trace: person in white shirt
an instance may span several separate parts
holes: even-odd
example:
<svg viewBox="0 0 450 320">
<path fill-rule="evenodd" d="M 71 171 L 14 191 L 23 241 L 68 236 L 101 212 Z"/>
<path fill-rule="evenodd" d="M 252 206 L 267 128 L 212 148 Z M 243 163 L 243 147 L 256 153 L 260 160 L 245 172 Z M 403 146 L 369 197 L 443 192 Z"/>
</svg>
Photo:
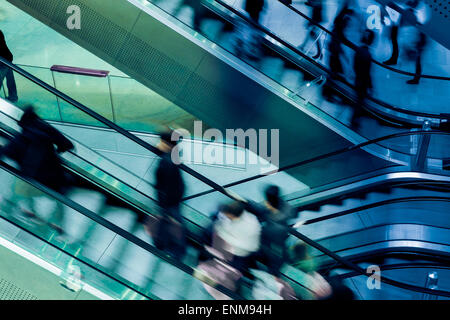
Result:
<svg viewBox="0 0 450 320">
<path fill-rule="evenodd" d="M 251 263 L 253 255 L 260 250 L 261 226 L 256 216 L 244 210 L 244 205 L 237 201 L 230 204 L 222 206 L 215 224 L 214 228 L 213 247 L 227 254 L 231 265 L 240 270 L 245 271 Z"/>
</svg>

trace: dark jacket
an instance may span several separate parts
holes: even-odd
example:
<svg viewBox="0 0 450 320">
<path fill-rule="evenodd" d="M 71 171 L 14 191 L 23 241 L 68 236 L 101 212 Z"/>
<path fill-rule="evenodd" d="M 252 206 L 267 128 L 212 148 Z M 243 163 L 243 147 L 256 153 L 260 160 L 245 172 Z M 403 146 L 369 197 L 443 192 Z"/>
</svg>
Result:
<svg viewBox="0 0 450 320">
<path fill-rule="evenodd" d="M 0 56 L 8 61 L 12 62 L 13 60 L 13 56 L 6 43 L 4 35 L 2 31 L 0 31 Z M 0 66 L 3 66 L 3 64 L 0 64 Z"/>
<path fill-rule="evenodd" d="M 363 45 L 357 49 L 354 59 L 355 82 L 355 86 L 358 92 L 362 94 L 366 94 L 368 88 L 372 88 L 371 70 L 372 62 L 372 57 L 370 53 L 369 49 L 367 45 Z"/>
<path fill-rule="evenodd" d="M 259 21 L 259 18 L 265 4 L 265 0 L 246 0 L 244 8 L 246 12 L 250 15 L 251 18 L 257 22 Z"/>
<path fill-rule="evenodd" d="M 261 243 L 261 253 L 269 268 L 270 273 L 277 275 L 283 262 L 287 257 L 287 253 L 285 243 L 289 235 L 289 231 L 288 220 L 289 220 L 295 217 L 295 212 L 289 204 L 285 202 L 281 202 L 279 210 L 275 213 L 259 203 L 249 201 L 246 209 L 250 212 L 256 215 L 262 224 Z"/>
<path fill-rule="evenodd" d="M 183 196 L 185 188 L 183 180 L 181 175 L 181 171 L 178 166 L 173 163 L 170 157 L 170 154 L 164 154 L 161 158 L 159 162 L 158 167 L 156 171 L 156 183 L 157 195 L 160 206 L 165 209 L 179 206 Z"/>
<path fill-rule="evenodd" d="M 63 192 L 67 184 L 61 161 L 58 154 L 74 148 L 73 144 L 57 130 L 42 120 L 38 119 L 28 120 L 22 118 L 19 124 L 22 128 L 22 133 L 17 136 L 0 152 L 17 162 L 20 167 L 21 171 L 26 177 L 31 178 L 58 192 Z"/>
</svg>

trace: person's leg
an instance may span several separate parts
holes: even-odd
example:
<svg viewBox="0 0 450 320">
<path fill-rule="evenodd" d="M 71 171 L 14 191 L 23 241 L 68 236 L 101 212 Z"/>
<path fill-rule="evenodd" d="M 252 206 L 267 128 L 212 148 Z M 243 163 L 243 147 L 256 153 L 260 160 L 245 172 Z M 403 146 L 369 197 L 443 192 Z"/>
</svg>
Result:
<svg viewBox="0 0 450 320">
<path fill-rule="evenodd" d="M 86 243 L 91 239 L 94 233 L 97 223 L 90 219 L 87 219 L 87 227 L 82 239 L 78 242 L 82 247 L 82 251 L 86 247 Z M 96 212 L 99 217 L 104 217 L 109 209 L 109 207 L 106 202 L 106 199 L 105 199 L 99 210 Z"/>
<path fill-rule="evenodd" d="M 391 57 L 387 60 L 382 63 L 389 65 L 393 65 L 397 64 L 397 61 L 399 56 L 398 37 L 398 31 L 399 27 L 397 25 L 393 25 L 391 29 L 390 37 L 392 44 L 392 52 Z"/>
<path fill-rule="evenodd" d="M 60 201 L 56 201 L 55 204 L 55 208 L 53 212 L 49 221 L 49 223 L 50 227 L 57 231 L 59 235 L 65 234 L 64 233 L 64 231 L 62 227 L 64 218 L 64 206 Z"/>
<path fill-rule="evenodd" d="M 8 90 L 8 100 L 15 102 L 18 100 L 16 83 L 15 80 L 13 71 L 11 69 L 7 69 L 9 70 L 6 73 L 6 78 Z"/>
<path fill-rule="evenodd" d="M 419 53 L 417 53 L 416 58 L 416 67 L 415 74 L 413 79 L 407 81 L 407 84 L 418 84 L 422 73 L 421 58 L 421 54 Z"/>
<path fill-rule="evenodd" d="M 4 89 L 3 88 L 3 82 L 5 78 L 8 71 L 9 70 L 5 67 L 0 67 L 0 90 Z M 5 91 L 4 91 L 5 95 L 5 99 L 6 97 L 7 96 Z"/>
<path fill-rule="evenodd" d="M 317 59 L 321 57 L 322 53 L 321 52 L 320 39 L 316 39 L 316 45 L 317 53 L 313 56 L 312 57 L 313 59 Z"/>
<path fill-rule="evenodd" d="M 354 110 L 351 121 L 350 126 L 354 129 L 358 129 L 359 125 L 359 118 L 361 117 L 363 105 L 365 100 L 367 89 L 362 85 L 357 85 L 356 89 L 357 97 L 356 101 L 354 105 Z"/>
<path fill-rule="evenodd" d="M 130 242 L 122 237 L 118 237 L 118 238 L 120 242 L 117 250 L 115 256 L 109 268 L 111 272 L 117 272 L 119 266 L 125 255 L 130 244 Z M 136 215 L 133 219 L 132 224 L 129 230 L 130 235 L 131 234 L 135 234 L 137 232 L 141 225 L 138 220 Z"/>
</svg>

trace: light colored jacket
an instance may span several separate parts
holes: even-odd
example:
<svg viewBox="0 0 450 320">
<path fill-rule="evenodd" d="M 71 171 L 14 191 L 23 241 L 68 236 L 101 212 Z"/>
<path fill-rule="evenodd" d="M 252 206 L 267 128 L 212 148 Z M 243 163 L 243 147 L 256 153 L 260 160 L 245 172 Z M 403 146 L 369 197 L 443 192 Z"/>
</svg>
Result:
<svg viewBox="0 0 450 320">
<path fill-rule="evenodd" d="M 245 210 L 238 219 L 232 220 L 226 218 L 220 217 L 216 223 L 214 228 L 217 235 L 227 243 L 227 250 L 234 255 L 244 257 L 250 255 L 250 254 L 259 250 L 260 246 L 261 226 L 256 216 L 246 211 Z"/>
</svg>

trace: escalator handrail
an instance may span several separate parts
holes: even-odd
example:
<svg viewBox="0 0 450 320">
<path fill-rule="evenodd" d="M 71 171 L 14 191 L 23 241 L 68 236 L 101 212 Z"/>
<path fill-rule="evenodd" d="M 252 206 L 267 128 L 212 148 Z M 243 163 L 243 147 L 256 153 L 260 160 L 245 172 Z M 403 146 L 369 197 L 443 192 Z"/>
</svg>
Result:
<svg viewBox="0 0 450 320">
<path fill-rule="evenodd" d="M 0 62 L 2 63 L 31 81 L 81 110 L 111 128 L 159 156 L 163 153 L 160 150 L 144 141 L 95 112 L 66 95 L 45 83 L 39 79 L 11 63 L 0 57 Z M 292 228 L 289 233 L 339 262 L 359 272 L 363 275 L 367 275 L 364 271 L 354 264 L 349 262 L 312 240 Z M 221 186 L 203 176 L 185 165 L 181 164 L 179 168 L 192 175 L 233 200 L 237 200 L 234 194 L 231 193 Z M 106 220 L 103 223 L 111 227 L 111 230 L 117 230 L 130 238 L 128 240 L 134 243 L 148 248 L 150 252 L 157 250 L 141 239 L 130 234 Z M 164 253 L 158 252 L 157 256 L 161 256 L 165 260 L 169 260 L 168 262 L 176 266 L 179 265 L 180 269 L 188 273 L 193 272 L 192 268 L 174 259 L 166 257 Z M 383 281 L 395 285 L 412 290 L 417 290 L 421 288 L 390 279 L 384 278 Z M 83 212 L 93 220 L 97 222 L 105 219 L 103 219 L 90 212 L 86 209 L 80 206 Z M 46 190 L 56 197 L 56 199 L 63 198 L 62 200 L 72 201 L 57 194 L 51 190 Z M 450 293 L 442 292 L 442 295 L 450 297 Z M 227 296 L 234 296 L 234 292 L 228 292 Z M 226 292 L 231 291 L 226 288 L 220 288 Z M 72 203 L 74 206 L 78 207 L 78 204 Z"/>
<path fill-rule="evenodd" d="M 220 0 L 214 0 L 214 1 L 241 18 L 251 25 L 272 38 L 310 63 L 314 65 L 318 68 L 329 74 L 334 76 L 335 79 L 337 79 L 349 87 L 355 89 L 354 84 L 350 83 L 344 78 L 340 75 L 336 74 L 326 67 L 306 55 L 297 48 L 292 45 L 271 32 L 271 31 L 250 19 L 241 12 Z M 409 115 L 420 117 L 439 119 L 447 119 L 447 117 L 441 114 L 431 114 L 404 109 L 399 107 L 393 106 L 372 96 L 368 96 L 368 99 L 379 105 L 397 112 L 402 113 Z M 294 61 L 284 56 L 278 51 L 279 54 L 288 59 L 293 63 L 298 65 L 298 62 Z M 300 65 L 299 67 L 303 69 Z M 346 96 L 350 99 L 352 98 Z M 363 107 L 367 108 L 366 106 Z"/>
<path fill-rule="evenodd" d="M 128 131 L 109 120 L 87 107 L 63 93 L 47 84 L 31 74 L 8 61 L 1 57 L 0 58 L 0 63 L 2 63 L 19 74 L 63 100 L 89 115 L 98 121 L 146 149 L 160 157 L 164 153 L 157 148 L 134 135 Z M 179 164 L 179 168 L 202 182 L 208 185 L 217 191 L 229 196 L 228 191 L 223 188 L 219 185 L 196 171 L 183 164 Z"/>
<path fill-rule="evenodd" d="M 81 176 L 88 181 L 96 185 L 103 190 L 117 197 L 122 201 L 130 205 L 135 209 L 147 215 L 152 216 L 156 216 L 150 212 L 147 205 L 142 206 L 142 204 L 131 203 L 131 201 L 125 198 L 121 195 L 100 183 L 97 182 L 76 170 L 70 166 L 65 163 L 69 162 L 64 159 L 63 162 L 69 170 Z M 121 184 L 126 186 L 135 192 L 148 199 L 148 203 L 152 203 L 156 208 L 158 205 L 155 199 L 151 197 L 143 192 L 125 182 L 121 179 L 114 176 L 106 172 L 101 168 L 97 165 L 86 159 L 80 156 L 75 152 L 70 150 L 66 152 L 77 158 L 83 161 L 99 171 L 103 172 L 111 177 Z M 4 128 L 0 128 L 0 132 L 4 131 L 7 136 L 12 137 L 17 133 L 11 132 L 8 130 L 16 131 L 11 128 L 8 129 Z M 82 143 L 75 139 L 71 137 L 70 139 L 72 139 L 85 148 L 89 150 L 98 156 L 103 158 L 103 156 L 86 146 Z M 112 162 L 113 163 L 129 174 L 137 178 L 139 178 L 132 172 L 116 163 Z M 182 218 L 191 224 L 197 227 L 202 228 L 199 224 L 184 216 Z M 5 113 L 2 113 L 7 117 L 13 121 L 18 121 L 18 120 Z M 195 211 L 198 215 L 204 215 L 190 207 L 190 211 L 191 210 Z M 150 182 L 146 181 L 148 184 L 153 186 Z M 106 160 L 110 161 L 109 159 Z"/>
<path fill-rule="evenodd" d="M 47 195 L 88 218 L 98 224 L 130 242 L 164 261 L 172 265 L 178 269 L 192 276 L 194 276 L 196 270 L 180 261 L 168 255 L 164 252 L 158 249 L 136 236 L 123 229 L 79 204 L 59 193 L 47 187 L 36 181 L 23 177 L 21 173 L 16 169 L 4 162 L 0 160 L 0 169 L 4 170 L 13 175 L 17 178 L 24 181 Z M 219 284 L 213 287 L 227 296 L 240 300 L 242 298 L 234 292 L 226 288 Z"/>
<path fill-rule="evenodd" d="M 413 197 L 402 197 L 394 199 L 390 199 L 378 201 L 348 209 L 340 211 L 330 214 L 319 217 L 306 220 L 303 225 L 307 225 L 312 224 L 347 215 L 364 210 L 372 209 L 374 208 L 392 204 L 407 202 L 437 201 L 442 202 L 450 202 L 450 197 L 434 196 L 417 196 Z"/>
<path fill-rule="evenodd" d="M 278 168 L 278 169 L 261 174 L 255 175 L 221 186 L 226 189 L 248 182 L 291 169 L 310 164 L 314 162 L 326 159 L 341 154 L 354 151 L 380 142 L 405 136 L 409 136 L 425 134 L 438 135 L 449 135 L 450 137 L 450 132 L 446 132 L 435 130 L 420 130 L 416 131 L 408 131 L 396 133 L 381 137 L 373 139 L 357 144 L 352 145 L 344 148 L 311 158 Z M 190 200 L 190 199 L 214 192 L 214 190 L 209 190 L 190 196 L 184 198 L 184 200 Z"/>
<path fill-rule="evenodd" d="M 67 251 L 64 247 L 62 248 L 51 242 L 47 239 L 27 229 L 21 225 L 12 220 L 7 217 L 0 215 L 0 219 L 1 219 L 16 227 L 38 239 L 42 241 L 48 245 L 60 251 L 83 264 L 109 278 L 116 282 L 117 282 L 124 286 L 130 290 L 139 294 L 152 301 L 154 298 L 147 295 L 147 294 L 140 291 L 120 279 L 114 277 L 110 274 L 90 263 L 81 259 L 77 256 Z"/>
<path fill-rule="evenodd" d="M 289 8 L 289 9 L 308 21 L 309 23 L 314 25 L 331 36 L 332 37 L 338 37 L 333 32 L 324 27 L 296 8 L 292 5 L 287 4 L 280 1 L 280 3 Z M 372 58 L 372 62 L 384 68 L 397 73 L 410 76 L 415 76 L 415 74 L 392 67 L 384 64 Z M 421 75 L 421 78 L 425 78 L 438 80 L 442 80 L 449 81 L 450 77 L 430 75 Z M 358 47 L 357 45 L 346 38 L 344 38 L 342 42 L 348 47 L 354 50 Z M 393 8 L 397 11 L 402 8 L 397 7 Z M 221 2 L 220 0 L 215 1 Z"/>
<path fill-rule="evenodd" d="M 366 273 L 366 271 L 357 265 L 343 258 L 331 251 L 314 241 L 305 236 L 294 229 L 290 227 L 290 233 L 307 244 L 311 246 L 320 251 L 342 265 L 346 267 L 351 269 L 361 275 L 368 277 L 371 276 Z M 402 282 L 386 277 L 381 277 L 380 281 L 394 286 L 413 291 L 432 294 L 441 296 L 450 297 L 450 292 L 441 290 L 434 290 L 413 285 Z"/>
<path fill-rule="evenodd" d="M 367 252 L 351 255 L 345 258 L 355 263 L 369 263 L 369 261 L 377 261 L 380 259 L 390 258 L 391 257 L 409 260 L 404 256 L 410 256 L 412 260 L 422 260 L 433 261 L 427 263 L 430 264 L 440 265 L 444 267 L 450 268 L 448 255 L 442 254 L 438 251 L 431 249 L 411 247 L 388 247 L 390 248 L 374 249 Z M 325 262 L 320 266 L 319 270 L 322 271 L 338 268 L 340 268 L 340 265 L 333 262 Z M 404 263 L 407 268 L 409 263 Z M 412 264 L 420 264 L 416 262 L 412 262 Z M 354 273 L 354 270 L 349 272 Z M 425 261 L 424 265 L 427 265 Z"/>
</svg>

